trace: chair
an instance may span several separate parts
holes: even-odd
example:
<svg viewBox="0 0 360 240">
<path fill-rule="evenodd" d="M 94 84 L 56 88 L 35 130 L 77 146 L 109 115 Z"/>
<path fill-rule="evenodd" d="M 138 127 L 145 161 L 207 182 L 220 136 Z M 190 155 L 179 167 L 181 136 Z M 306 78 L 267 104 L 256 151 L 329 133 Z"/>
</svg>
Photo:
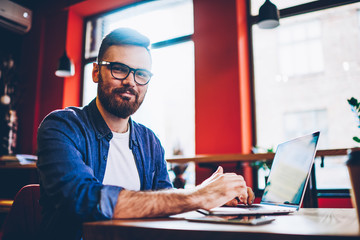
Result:
<svg viewBox="0 0 360 240">
<path fill-rule="evenodd" d="M 39 204 L 40 193 L 40 189 L 39 184 L 31 184 L 23 187 L 20 190 L 16 195 L 12 206 L 7 216 L 3 225 L 3 233 L 2 240 L 23 239 L 29 240 L 32 239 L 38 239 L 37 236 L 41 220 L 41 207 Z"/>
</svg>

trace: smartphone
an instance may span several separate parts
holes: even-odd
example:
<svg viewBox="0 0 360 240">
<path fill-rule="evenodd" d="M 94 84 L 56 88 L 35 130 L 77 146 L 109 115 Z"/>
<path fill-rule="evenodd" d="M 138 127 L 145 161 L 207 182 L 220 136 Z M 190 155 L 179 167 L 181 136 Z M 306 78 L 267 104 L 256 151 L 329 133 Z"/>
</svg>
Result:
<svg viewBox="0 0 360 240">
<path fill-rule="evenodd" d="M 243 216 L 207 216 L 190 218 L 186 218 L 186 220 L 196 222 L 201 222 L 222 223 L 235 224 L 250 225 L 259 225 L 266 224 L 270 223 L 275 220 L 275 218 L 266 216 L 256 215 L 249 216 L 245 216 L 241 215 Z"/>
</svg>

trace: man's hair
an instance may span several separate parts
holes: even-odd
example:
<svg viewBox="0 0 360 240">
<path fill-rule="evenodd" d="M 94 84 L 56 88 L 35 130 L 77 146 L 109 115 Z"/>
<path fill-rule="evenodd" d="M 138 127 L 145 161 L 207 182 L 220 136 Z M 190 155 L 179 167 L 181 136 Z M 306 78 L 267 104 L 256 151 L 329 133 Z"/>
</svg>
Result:
<svg viewBox="0 0 360 240">
<path fill-rule="evenodd" d="M 136 31 L 136 30 L 128 28 L 119 28 L 114 30 L 107 35 L 106 35 L 102 41 L 99 51 L 98 58 L 98 62 L 102 60 L 104 54 L 109 47 L 113 45 L 128 45 L 144 47 L 149 53 L 149 50 L 150 40 L 145 36 Z"/>
</svg>

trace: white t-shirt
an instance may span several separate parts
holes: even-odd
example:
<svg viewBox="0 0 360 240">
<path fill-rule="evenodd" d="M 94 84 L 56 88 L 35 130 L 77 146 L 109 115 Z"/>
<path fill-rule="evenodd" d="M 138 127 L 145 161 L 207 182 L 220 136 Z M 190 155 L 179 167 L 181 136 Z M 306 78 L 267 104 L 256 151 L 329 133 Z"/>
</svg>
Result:
<svg viewBox="0 0 360 240">
<path fill-rule="evenodd" d="M 125 133 L 119 133 L 113 132 L 113 137 L 110 141 L 110 145 L 108 155 L 103 184 L 110 185 L 119 186 L 129 190 L 140 191 L 140 180 L 137 168 L 133 154 L 129 146 L 129 140 L 130 132 L 128 127 L 128 131 Z"/>
</svg>

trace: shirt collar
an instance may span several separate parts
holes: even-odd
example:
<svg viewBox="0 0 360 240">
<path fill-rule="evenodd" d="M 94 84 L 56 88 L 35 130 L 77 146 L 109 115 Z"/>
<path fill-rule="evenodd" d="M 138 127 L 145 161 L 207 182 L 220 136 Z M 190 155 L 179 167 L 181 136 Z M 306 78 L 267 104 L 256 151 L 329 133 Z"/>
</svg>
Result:
<svg viewBox="0 0 360 240">
<path fill-rule="evenodd" d="M 96 98 L 93 100 L 92 100 L 88 106 L 89 106 L 89 110 L 91 118 L 96 134 L 97 139 L 99 139 L 107 136 L 111 136 L 110 140 L 112 137 L 111 129 L 108 127 L 106 123 L 98 109 L 96 105 Z"/>
</svg>

